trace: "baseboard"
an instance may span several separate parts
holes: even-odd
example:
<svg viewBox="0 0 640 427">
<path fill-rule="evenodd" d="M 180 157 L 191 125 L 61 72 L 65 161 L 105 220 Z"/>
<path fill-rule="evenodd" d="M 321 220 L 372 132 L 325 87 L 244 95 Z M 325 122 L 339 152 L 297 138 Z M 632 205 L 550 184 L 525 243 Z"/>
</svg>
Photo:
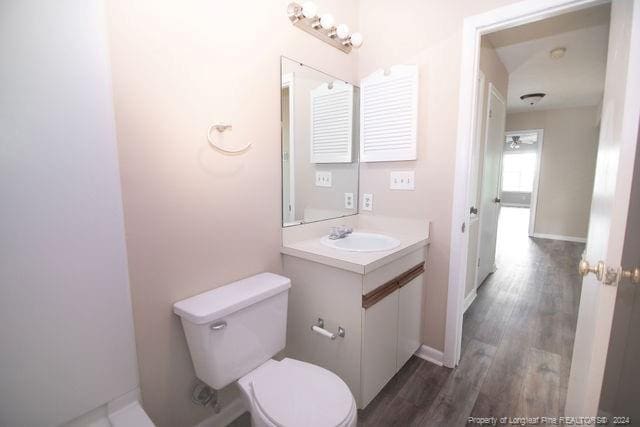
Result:
<svg viewBox="0 0 640 427">
<path fill-rule="evenodd" d="M 464 303 L 463 313 L 467 311 L 467 310 L 471 305 L 477 296 L 477 292 L 475 289 L 465 298 Z"/>
<path fill-rule="evenodd" d="M 247 411 L 241 396 L 239 396 L 224 405 L 218 414 L 213 414 L 193 427 L 225 427 L 245 412 Z"/>
<path fill-rule="evenodd" d="M 416 356 L 422 359 L 430 362 L 435 364 L 439 366 L 443 366 L 443 361 L 444 359 L 443 352 L 437 350 L 423 344 L 415 353 Z"/>
<path fill-rule="evenodd" d="M 537 238 L 557 240 L 567 241 L 571 242 L 586 243 L 587 239 L 585 238 L 571 236 L 559 235 L 551 234 L 537 233 L 534 232 L 533 237 Z"/>
</svg>

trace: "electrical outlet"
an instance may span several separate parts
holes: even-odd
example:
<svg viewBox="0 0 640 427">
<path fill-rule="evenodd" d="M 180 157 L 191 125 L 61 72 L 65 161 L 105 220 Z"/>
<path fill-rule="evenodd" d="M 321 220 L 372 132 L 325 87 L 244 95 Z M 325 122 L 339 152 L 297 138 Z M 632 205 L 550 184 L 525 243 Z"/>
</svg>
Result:
<svg viewBox="0 0 640 427">
<path fill-rule="evenodd" d="M 316 171 L 315 180 L 315 185 L 321 187 L 331 187 L 332 185 L 332 175 L 331 171 Z"/>
<path fill-rule="evenodd" d="M 344 196 L 344 207 L 347 209 L 353 209 L 354 207 L 354 197 L 353 193 L 345 193 Z"/>
<path fill-rule="evenodd" d="M 367 211 L 372 211 L 373 209 L 373 194 L 363 194 L 363 201 L 362 210 Z"/>
<path fill-rule="evenodd" d="M 415 190 L 415 171 L 392 171 L 390 174 L 390 189 L 395 190 Z"/>
</svg>

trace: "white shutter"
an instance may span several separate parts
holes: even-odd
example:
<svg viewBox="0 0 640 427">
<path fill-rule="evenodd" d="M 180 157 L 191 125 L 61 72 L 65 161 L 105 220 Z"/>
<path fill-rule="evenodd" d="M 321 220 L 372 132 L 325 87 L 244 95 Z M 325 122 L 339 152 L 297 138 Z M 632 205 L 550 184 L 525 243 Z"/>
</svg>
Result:
<svg viewBox="0 0 640 427">
<path fill-rule="evenodd" d="M 398 65 L 392 67 L 387 76 L 382 69 L 361 80 L 360 162 L 412 160 L 417 159 L 417 116 L 418 94 L 418 65 Z"/>
<path fill-rule="evenodd" d="M 347 163 L 352 162 L 353 104 L 353 86 L 342 81 L 335 81 L 330 85 L 326 83 L 312 90 L 310 98 L 311 106 L 311 134 L 310 139 L 311 143 L 310 158 L 311 163 Z"/>
</svg>

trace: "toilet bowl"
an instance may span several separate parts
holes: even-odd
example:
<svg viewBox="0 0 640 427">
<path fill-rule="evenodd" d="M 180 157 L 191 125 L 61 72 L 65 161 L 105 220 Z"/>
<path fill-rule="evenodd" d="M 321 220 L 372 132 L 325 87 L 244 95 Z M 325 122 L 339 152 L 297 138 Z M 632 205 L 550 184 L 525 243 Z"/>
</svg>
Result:
<svg viewBox="0 0 640 427">
<path fill-rule="evenodd" d="M 355 401 L 347 385 L 335 374 L 321 367 L 285 357 L 281 362 L 270 360 L 240 379 L 238 383 L 246 405 L 252 416 L 254 427 L 295 426 L 316 427 L 333 426 L 348 427 L 355 426 L 357 421 L 357 411 Z"/>
<path fill-rule="evenodd" d="M 351 427 L 357 424 L 357 411 L 354 397 L 343 380 L 333 373 L 319 366 L 288 358 L 278 361 L 271 359 L 285 348 L 288 293 L 291 284 L 288 278 L 270 273 L 263 273 L 212 290 L 181 301 L 174 304 L 174 313 L 180 316 L 197 377 L 214 389 L 219 390 L 233 383 L 239 386 L 247 408 L 251 413 L 253 425 L 257 427 Z"/>
</svg>

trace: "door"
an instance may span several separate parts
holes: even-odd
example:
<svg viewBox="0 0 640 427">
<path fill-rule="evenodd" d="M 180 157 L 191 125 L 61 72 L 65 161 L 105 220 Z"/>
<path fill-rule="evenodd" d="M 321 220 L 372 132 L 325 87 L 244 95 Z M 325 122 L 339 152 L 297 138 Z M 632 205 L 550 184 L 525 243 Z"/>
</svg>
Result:
<svg viewBox="0 0 640 427">
<path fill-rule="evenodd" d="M 503 149 L 506 114 L 506 107 L 504 99 L 494 86 L 490 82 L 489 87 L 489 99 L 487 113 L 486 135 L 483 166 L 482 185 L 480 201 L 480 232 L 478 252 L 479 259 L 478 268 L 478 284 L 482 282 L 489 274 L 495 271 L 495 257 L 498 221 L 500 209 L 499 191 L 501 162 Z"/>
<path fill-rule="evenodd" d="M 399 290 L 399 306 L 398 321 L 396 370 L 399 370 L 411 358 L 421 345 L 422 299 L 423 281 L 424 275 L 422 274 L 402 286 Z"/>
<path fill-rule="evenodd" d="M 640 46 L 640 4 L 631 0 L 612 1 L 608 55 L 599 144 L 588 237 L 584 258 L 593 266 L 599 261 L 603 261 L 607 268 L 632 267 L 623 264 L 623 252 L 626 234 L 630 232 L 637 213 L 629 211 L 635 160 L 637 156 L 638 121 L 640 113 L 640 50 L 634 47 Z M 593 274 L 587 274 L 583 280 L 573 355 L 565 412 L 566 416 L 596 416 L 599 407 L 605 367 L 611 361 L 607 358 L 618 291 L 625 285 L 605 284 L 607 274 L 601 281 Z M 625 261 L 638 258 L 636 253 L 625 253 Z"/>
<path fill-rule="evenodd" d="M 399 289 L 390 294 L 367 309 L 362 309 L 362 352 L 360 408 L 365 408 L 396 373 L 397 359 L 398 314 L 399 306 Z"/>
</svg>

